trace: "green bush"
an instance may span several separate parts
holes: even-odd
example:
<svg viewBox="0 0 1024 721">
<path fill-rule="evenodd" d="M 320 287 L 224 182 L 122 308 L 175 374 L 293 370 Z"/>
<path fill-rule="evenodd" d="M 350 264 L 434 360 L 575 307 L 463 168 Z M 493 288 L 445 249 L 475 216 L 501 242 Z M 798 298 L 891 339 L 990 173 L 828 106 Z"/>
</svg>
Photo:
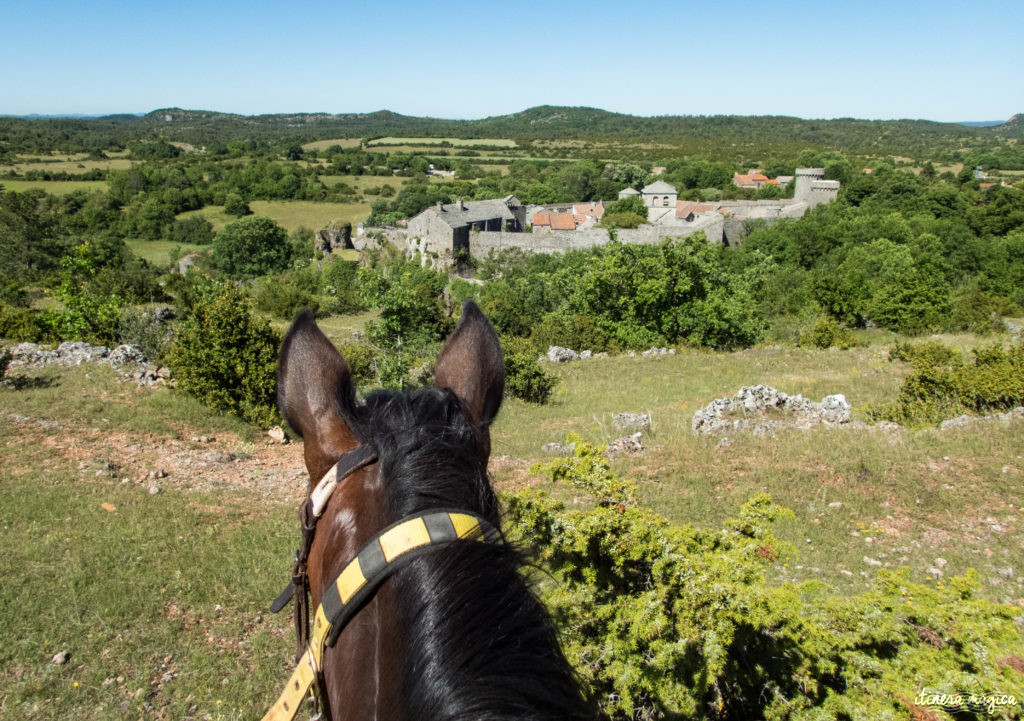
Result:
<svg viewBox="0 0 1024 721">
<path fill-rule="evenodd" d="M 281 340 L 278 333 L 254 315 L 251 300 L 242 290 L 225 283 L 209 296 L 196 299 L 188 319 L 181 324 L 175 341 L 169 352 L 169 362 L 178 389 L 196 397 L 214 409 L 240 417 L 263 428 L 280 422 L 275 402 L 277 356 Z"/>
<path fill-rule="evenodd" d="M 118 321 L 117 331 L 118 339 L 121 343 L 133 345 L 139 347 L 150 362 L 159 362 L 169 343 L 169 335 L 167 326 L 157 318 L 151 309 L 129 309 L 124 311 Z"/>
<path fill-rule="evenodd" d="M 587 350 L 598 352 L 618 349 L 618 345 L 607 331 L 600 327 L 592 317 L 587 315 L 560 312 L 556 311 L 547 314 L 531 331 L 530 340 L 535 349 L 546 351 L 548 347 L 554 345 L 570 348 L 578 351 Z"/>
<path fill-rule="evenodd" d="M 215 236 L 210 261 L 216 269 L 231 277 L 258 276 L 286 270 L 290 265 L 292 249 L 288 242 L 287 232 L 272 219 L 256 216 L 252 216 L 239 219 L 227 225 Z"/>
<path fill-rule="evenodd" d="M 12 359 L 12 354 L 11 350 L 7 348 L 3 348 L 0 352 L 0 381 L 5 378 L 8 366 Z"/>
<path fill-rule="evenodd" d="M 348 344 L 337 347 L 347 362 L 351 373 L 357 382 L 369 382 L 375 378 L 375 370 L 373 350 L 367 346 L 358 344 Z"/>
<path fill-rule="evenodd" d="M 167 239 L 175 243 L 207 245 L 213 241 L 214 235 L 212 222 L 201 216 L 191 216 L 184 219 L 176 220 L 169 228 Z"/>
<path fill-rule="evenodd" d="M 271 314 L 279 319 L 290 320 L 300 309 L 309 308 L 316 315 L 320 310 L 320 304 L 315 296 L 280 277 L 266 279 L 260 284 L 255 294 L 256 305 L 259 310 Z"/>
<path fill-rule="evenodd" d="M 504 350 L 505 392 L 509 395 L 530 403 L 545 404 L 550 398 L 552 392 L 558 381 L 557 377 L 544 372 L 537 360 L 538 355 L 532 343 L 524 339 L 504 339 L 502 343 Z"/>
<path fill-rule="evenodd" d="M 1017 346 L 1008 348 L 996 346 L 974 350 L 974 363 L 965 363 L 958 353 L 936 343 L 926 343 L 916 347 L 896 347 L 890 353 L 891 357 L 909 361 L 914 367 L 914 372 L 905 379 L 895 402 L 881 406 L 873 412 L 876 417 L 907 424 L 935 424 L 945 419 L 967 413 L 981 414 L 1008 410 L 1024 403 L 1024 347 Z"/>
<path fill-rule="evenodd" d="M 974 571 L 931 588 L 909 582 L 904 574 L 880 571 L 870 590 L 854 598 L 832 597 L 822 582 L 773 585 L 766 580 L 768 569 L 792 549 L 772 535 L 773 521 L 791 514 L 760 493 L 720 530 L 677 526 L 639 505 L 636 485 L 613 474 L 599 450 L 573 437 L 576 455 L 533 467 L 554 481 L 567 482 L 593 499 L 591 510 L 568 509 L 542 491 L 528 488 L 505 496 L 509 538 L 536 546 L 545 576 L 541 593 L 562 630 L 565 653 L 602 707 L 613 719 L 836 719 L 927 718 L 913 702 L 922 688 L 962 681 L 983 693 L 1024 696 L 1024 675 L 1006 669 L 1002 660 L 1020 652 L 1020 635 L 1014 619 L 1020 610 L 975 597 L 979 582 Z M 1018 707 L 996 706 L 992 718 L 1012 718 Z"/>
<path fill-rule="evenodd" d="M 1005 331 L 1002 316 L 1016 317 L 1022 313 L 1020 306 L 1007 298 L 991 295 L 982 291 L 972 290 L 954 299 L 949 328 L 955 331 L 966 331 L 982 334 Z"/>
<path fill-rule="evenodd" d="M 0 304 L 0 338 L 23 342 L 38 342 L 42 337 L 42 332 L 37 319 L 37 314 L 30 309 Z"/>
<path fill-rule="evenodd" d="M 852 331 L 842 326 L 831 318 L 827 317 L 818 321 L 810 331 L 800 335 L 799 346 L 823 349 L 835 347 L 845 350 L 860 344 Z"/>
</svg>

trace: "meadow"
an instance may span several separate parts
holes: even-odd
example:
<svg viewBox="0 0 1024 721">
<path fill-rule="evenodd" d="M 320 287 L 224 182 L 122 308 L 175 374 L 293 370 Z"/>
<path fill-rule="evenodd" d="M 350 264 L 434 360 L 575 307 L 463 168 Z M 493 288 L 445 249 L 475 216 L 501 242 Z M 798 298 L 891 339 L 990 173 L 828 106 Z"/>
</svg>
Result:
<svg viewBox="0 0 1024 721">
<path fill-rule="evenodd" d="M 270 218 L 290 232 L 302 227 L 313 229 L 320 229 L 332 224 L 342 224 L 348 222 L 354 225 L 369 218 L 370 203 L 338 203 L 290 200 L 280 201 L 253 200 L 249 202 L 249 207 L 254 215 Z M 222 206 L 208 206 L 198 210 L 181 213 L 177 217 L 182 219 L 195 215 L 203 216 L 212 223 L 215 232 L 237 218 L 225 213 Z"/>
<path fill-rule="evenodd" d="M 0 718 L 87 719 L 119 717 L 240 719 L 260 716 L 287 675 L 293 644 L 290 617 L 269 615 L 265 608 L 287 579 L 291 551 L 298 537 L 293 513 L 305 485 L 300 443 L 272 445 L 262 431 L 207 409 L 173 390 L 134 388 L 103 366 L 11 372 L 16 384 L 0 388 L 0 531 L 3 540 L 0 634 L 15 641 L 0 649 Z M 644 452 L 614 458 L 614 470 L 638 481 L 643 503 L 676 522 L 716 528 L 755 492 L 766 491 L 795 514 L 776 530 L 796 551 L 774 564 L 774 582 L 821 580 L 837 595 L 856 594 L 880 568 L 907 568 L 914 581 L 941 585 L 942 577 L 976 568 L 984 581 L 980 593 L 994 600 L 1023 604 L 1024 535 L 1018 522 L 1024 439 L 1019 423 L 991 423 L 954 431 L 843 429 L 781 430 L 776 437 L 697 437 L 689 430 L 693 412 L 715 398 L 733 394 L 742 385 L 764 383 L 817 400 L 829 393 L 844 393 L 861 421 L 871 406 L 892 397 L 909 367 L 889 360 L 885 343 L 843 351 L 770 346 L 727 353 L 681 349 L 673 356 L 605 358 L 543 366 L 561 380 L 552 403 L 541 407 L 508 398 L 493 430 L 492 473 L 498 489 L 544 486 L 571 505 L 578 502 L 570 488 L 553 487 L 528 467 L 551 456 L 540 448 L 573 433 L 602 444 L 617 437 L 611 417 L 621 411 L 650 412 L 654 427 L 643 437 Z M 374 313 L 327 318 L 320 322 L 334 342 L 346 343 Z M 974 335 L 943 336 L 947 344 L 968 348 L 987 341 Z M 51 660 L 60 651 L 70 655 L 62 665 Z"/>
<path fill-rule="evenodd" d="M 381 146 L 434 146 L 446 143 L 454 147 L 496 146 L 506 148 L 513 148 L 517 147 L 516 141 L 506 138 L 475 138 L 471 139 L 461 138 L 405 137 L 384 137 L 366 141 L 366 147 Z"/>
</svg>

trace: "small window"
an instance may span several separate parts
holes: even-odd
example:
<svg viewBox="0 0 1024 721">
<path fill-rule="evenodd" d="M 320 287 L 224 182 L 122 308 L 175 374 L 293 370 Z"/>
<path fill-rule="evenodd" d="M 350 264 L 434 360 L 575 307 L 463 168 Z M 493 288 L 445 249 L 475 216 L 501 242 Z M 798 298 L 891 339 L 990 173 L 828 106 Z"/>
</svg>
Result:
<svg viewBox="0 0 1024 721">
<path fill-rule="evenodd" d="M 663 207 L 668 207 L 669 205 L 669 197 L 667 196 L 665 196 L 663 200 Z"/>
</svg>

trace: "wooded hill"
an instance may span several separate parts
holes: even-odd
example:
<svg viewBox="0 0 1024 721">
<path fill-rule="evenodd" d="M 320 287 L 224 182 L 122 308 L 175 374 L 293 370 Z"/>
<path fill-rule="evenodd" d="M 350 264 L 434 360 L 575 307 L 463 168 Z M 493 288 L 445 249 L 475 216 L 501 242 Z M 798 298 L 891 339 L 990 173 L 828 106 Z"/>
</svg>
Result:
<svg viewBox="0 0 1024 721">
<path fill-rule="evenodd" d="M 348 114 L 304 113 L 247 116 L 199 110 L 159 109 L 142 116 L 114 115 L 90 119 L 55 118 L 35 119 L 0 117 L 0 152 L 87 151 L 122 147 L 130 140 L 159 138 L 202 146 L 241 140 L 270 141 L 293 137 L 303 142 L 331 138 L 365 138 L 393 135 L 470 138 L 493 137 L 514 138 L 521 142 L 574 139 L 676 143 L 685 140 L 703 139 L 769 145 L 785 142 L 832 148 L 846 152 L 942 156 L 969 147 L 997 145 L 1024 137 L 1024 116 L 1016 115 L 1001 126 L 977 127 L 920 120 L 865 120 L 855 119 L 809 120 L 784 116 L 673 116 L 641 117 L 582 107 L 537 106 L 518 113 L 475 120 L 454 120 L 407 116 L 387 111 Z"/>
</svg>

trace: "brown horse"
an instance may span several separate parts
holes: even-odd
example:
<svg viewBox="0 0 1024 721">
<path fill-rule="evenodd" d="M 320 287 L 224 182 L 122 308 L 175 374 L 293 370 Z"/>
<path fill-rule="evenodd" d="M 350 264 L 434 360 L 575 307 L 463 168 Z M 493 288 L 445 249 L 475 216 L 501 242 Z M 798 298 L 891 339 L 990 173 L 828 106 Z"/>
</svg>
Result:
<svg viewBox="0 0 1024 721">
<path fill-rule="evenodd" d="M 391 575 L 345 626 L 335 644 L 326 649 L 321 665 L 330 718 L 364 721 L 370 719 L 571 719 L 595 717 L 561 651 L 553 623 L 519 572 L 524 560 L 514 548 L 499 539 L 496 543 L 461 540 L 426 551 Z M 493 328 L 474 304 L 466 303 L 458 326 L 441 351 L 435 370 L 435 387 L 408 394 L 378 392 L 357 403 L 348 364 L 305 311 L 297 317 L 283 343 L 278 382 L 278 404 L 291 427 L 303 438 L 305 463 L 314 484 L 345 455 L 358 447 L 371 447 L 377 460 L 341 481 L 327 504 L 316 530 L 308 561 L 310 593 L 314 610 L 336 577 L 376 533 L 399 520 L 433 508 L 462 509 L 500 529 L 499 509 L 486 472 L 490 448 L 489 427 L 500 407 L 504 385 L 502 352 Z"/>
</svg>

